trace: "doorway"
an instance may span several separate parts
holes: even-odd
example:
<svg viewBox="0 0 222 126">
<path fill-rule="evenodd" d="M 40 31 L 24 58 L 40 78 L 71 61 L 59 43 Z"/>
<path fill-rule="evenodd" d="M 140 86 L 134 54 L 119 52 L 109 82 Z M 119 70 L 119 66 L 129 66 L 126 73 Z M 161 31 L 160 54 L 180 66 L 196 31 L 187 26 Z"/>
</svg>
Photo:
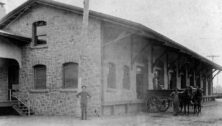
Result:
<svg viewBox="0 0 222 126">
<path fill-rule="evenodd" d="M 14 64 L 13 64 L 9 66 L 8 69 L 8 100 L 12 99 L 11 98 L 11 94 L 16 91 L 17 88 L 19 83 L 19 66 Z"/>
<path fill-rule="evenodd" d="M 148 73 L 147 67 L 143 66 L 137 66 L 136 73 L 136 87 L 137 99 L 143 99 L 146 93 L 148 82 L 147 72 Z"/>
</svg>

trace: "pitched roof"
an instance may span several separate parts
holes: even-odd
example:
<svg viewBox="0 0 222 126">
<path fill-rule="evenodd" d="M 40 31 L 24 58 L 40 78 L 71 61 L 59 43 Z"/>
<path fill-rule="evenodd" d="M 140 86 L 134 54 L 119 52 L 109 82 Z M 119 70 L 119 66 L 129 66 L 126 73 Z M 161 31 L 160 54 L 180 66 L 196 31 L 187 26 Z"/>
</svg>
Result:
<svg viewBox="0 0 222 126">
<path fill-rule="evenodd" d="M 165 45 L 179 50 L 179 52 L 187 54 L 219 70 L 222 70 L 222 66 L 219 65 L 215 63 L 200 55 L 193 51 L 174 41 L 149 28 L 141 24 L 127 20 L 112 16 L 97 12 L 93 11 L 90 11 L 89 14 L 90 17 L 93 17 L 98 19 L 101 20 L 114 23 L 123 25 L 130 28 L 146 33 L 148 33 L 154 36 L 159 40 Z M 0 29 L 4 28 L 6 26 L 11 22 L 28 10 L 32 7 L 38 4 L 49 6 L 60 9 L 68 11 L 82 15 L 83 13 L 83 8 L 78 7 L 62 3 L 51 0 L 28 0 L 28 1 L 24 3 L 12 11 L 4 17 L 2 19 L 0 22 Z"/>
</svg>

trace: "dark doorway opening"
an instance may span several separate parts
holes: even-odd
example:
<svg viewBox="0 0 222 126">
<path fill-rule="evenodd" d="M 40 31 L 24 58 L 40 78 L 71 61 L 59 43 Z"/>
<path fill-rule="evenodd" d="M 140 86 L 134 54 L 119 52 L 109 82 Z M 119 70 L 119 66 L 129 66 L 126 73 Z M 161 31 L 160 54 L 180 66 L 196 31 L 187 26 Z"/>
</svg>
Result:
<svg viewBox="0 0 222 126">
<path fill-rule="evenodd" d="M 137 98 L 139 99 L 143 99 L 146 93 L 148 80 L 147 77 L 147 67 L 143 66 L 137 66 L 136 81 L 136 86 Z"/>
<path fill-rule="evenodd" d="M 184 89 L 186 88 L 186 76 L 187 75 L 183 74 L 181 76 L 181 88 Z"/>
<path fill-rule="evenodd" d="M 170 82 L 169 80 L 170 84 L 169 89 L 176 89 L 177 87 L 177 77 L 175 76 L 177 76 L 176 72 L 172 72 L 171 74 L 170 72 Z"/>
<path fill-rule="evenodd" d="M 19 81 L 19 67 L 16 63 L 12 62 L 11 62 L 8 68 L 8 100 L 10 100 L 11 94 L 17 90 L 15 90 L 16 88 L 14 87 L 18 87 Z"/>
</svg>

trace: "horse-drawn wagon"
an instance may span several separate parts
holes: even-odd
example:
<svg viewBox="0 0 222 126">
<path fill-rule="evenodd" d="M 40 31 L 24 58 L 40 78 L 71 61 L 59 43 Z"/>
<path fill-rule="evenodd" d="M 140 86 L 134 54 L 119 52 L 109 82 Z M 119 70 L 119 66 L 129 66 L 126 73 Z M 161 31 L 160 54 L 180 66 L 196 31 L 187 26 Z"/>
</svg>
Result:
<svg viewBox="0 0 222 126">
<path fill-rule="evenodd" d="M 171 99 L 170 95 L 173 90 L 147 90 L 147 95 L 145 100 L 146 106 L 148 112 L 156 111 L 163 112 L 167 111 L 169 107 L 170 107 L 172 102 L 172 97 Z"/>
<path fill-rule="evenodd" d="M 169 95 L 175 90 L 147 90 L 146 98 L 145 100 L 146 108 L 148 112 L 166 112 L 172 105 L 173 100 L 171 96 Z M 190 88 L 183 90 L 178 90 L 179 94 L 180 104 L 184 109 L 184 113 L 186 113 L 186 106 L 188 110 L 188 115 L 189 113 L 189 106 L 192 105 L 197 105 L 193 107 L 197 107 L 196 110 L 197 108 L 198 114 L 201 110 L 201 106 L 202 92 L 200 89 L 198 90 L 195 88 L 188 87 Z M 193 112 L 195 113 L 197 112 Z"/>
</svg>

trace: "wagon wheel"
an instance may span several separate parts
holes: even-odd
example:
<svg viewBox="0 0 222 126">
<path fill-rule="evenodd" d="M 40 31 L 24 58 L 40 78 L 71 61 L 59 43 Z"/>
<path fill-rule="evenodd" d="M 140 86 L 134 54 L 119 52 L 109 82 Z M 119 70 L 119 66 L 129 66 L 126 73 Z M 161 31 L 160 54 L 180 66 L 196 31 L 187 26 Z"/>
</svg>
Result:
<svg viewBox="0 0 222 126">
<path fill-rule="evenodd" d="M 158 100 L 158 104 L 156 104 L 156 108 L 161 112 L 163 112 L 167 111 L 170 106 L 170 100 L 167 98 L 165 98 L 161 97 L 163 98 L 159 97 Z"/>
<path fill-rule="evenodd" d="M 154 107 L 155 109 L 156 107 L 159 102 L 157 97 L 155 96 L 150 96 L 152 97 L 148 97 L 147 100 L 146 105 L 148 113 L 149 112 L 150 112 L 154 111 Z"/>
</svg>

